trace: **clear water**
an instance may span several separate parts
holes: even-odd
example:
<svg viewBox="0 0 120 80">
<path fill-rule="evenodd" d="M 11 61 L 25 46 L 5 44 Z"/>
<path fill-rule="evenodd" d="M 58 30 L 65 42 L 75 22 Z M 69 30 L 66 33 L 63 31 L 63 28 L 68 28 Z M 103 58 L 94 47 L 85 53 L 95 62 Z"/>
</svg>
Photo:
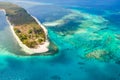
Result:
<svg viewBox="0 0 120 80">
<path fill-rule="evenodd" d="M 53 5 L 47 3 L 50 2 L 50 1 L 45 0 L 46 1 L 38 1 L 34 3 L 27 2 L 21 1 L 23 2 L 13 2 L 25 8 L 33 15 L 37 17 L 48 30 L 48 35 L 51 40 L 56 44 L 59 49 L 59 52 L 55 54 L 57 55 L 45 56 L 24 56 L 18 55 L 24 53 L 18 45 L 11 32 L 9 28 L 9 26 L 5 19 L 5 15 L 1 11 L 0 14 L 0 68 L 0 80 L 104 80 L 120 80 L 120 61 L 119 63 L 120 55 L 120 22 L 119 24 L 120 16 L 120 10 L 115 8 L 115 4 L 115 0 L 109 0 L 114 2 L 114 3 L 111 4 L 100 2 L 103 5 L 105 5 L 105 7 L 101 7 L 101 9 L 96 9 L 100 7 L 97 4 L 95 10 L 95 4 L 80 6 L 83 2 L 85 5 L 85 1 L 81 2 L 81 1 L 76 2 L 75 0 L 73 3 L 75 5 L 71 6 L 72 2 L 64 2 L 65 4 L 58 3 L 58 1 L 51 1 L 52 4 Z M 101 58 L 96 58 L 86 57 L 86 55 L 96 50 L 103 50 L 107 52 L 108 54 L 101 56 L 99 57 Z M 45 5 L 35 4 L 39 2 L 47 2 Z M 114 8 L 113 10 L 109 8 L 108 10 L 109 6 Z M 59 23 L 57 25 L 53 24 L 55 23 Z M 116 5 L 118 5 L 117 1 L 116 0 Z M 90 3 L 90 1 L 87 2 L 87 3 Z"/>
</svg>

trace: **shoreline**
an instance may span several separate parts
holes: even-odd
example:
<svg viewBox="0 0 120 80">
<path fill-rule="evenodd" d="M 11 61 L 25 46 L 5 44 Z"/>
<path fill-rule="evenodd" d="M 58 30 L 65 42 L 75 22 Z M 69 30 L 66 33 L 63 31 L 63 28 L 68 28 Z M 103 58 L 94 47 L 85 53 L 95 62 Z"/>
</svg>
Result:
<svg viewBox="0 0 120 80">
<path fill-rule="evenodd" d="M 10 27 L 11 31 L 12 32 L 14 37 L 17 41 L 22 50 L 27 54 L 31 55 L 34 54 L 48 52 L 49 51 L 48 47 L 50 43 L 47 38 L 47 29 L 41 24 L 37 18 L 31 15 L 33 19 L 34 17 L 35 21 L 39 24 L 37 25 L 41 25 L 40 26 L 44 31 L 46 36 L 46 40 L 42 45 L 38 45 L 38 48 L 30 48 L 28 47 L 24 44 L 22 42 L 16 34 L 13 28 L 14 27 L 10 22 L 8 19 L 7 15 L 6 18 L 6 19 Z M 4 9 L 0 9 L 0 11 L 2 11 L 6 14 L 6 11 Z M 28 14 L 29 14 L 29 13 L 28 12 Z"/>
</svg>

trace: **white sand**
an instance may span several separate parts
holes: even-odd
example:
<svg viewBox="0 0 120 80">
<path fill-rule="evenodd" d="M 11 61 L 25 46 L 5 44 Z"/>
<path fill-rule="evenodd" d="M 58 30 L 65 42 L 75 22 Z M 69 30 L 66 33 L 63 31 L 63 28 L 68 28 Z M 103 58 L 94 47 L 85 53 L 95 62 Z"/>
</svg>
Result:
<svg viewBox="0 0 120 80">
<path fill-rule="evenodd" d="M 50 43 L 49 42 L 47 38 L 47 31 L 45 27 L 34 17 L 32 16 L 43 29 L 46 35 L 46 40 L 43 44 L 38 46 L 38 48 L 28 48 L 25 44 L 24 45 L 14 31 L 13 26 L 9 21 L 7 17 L 6 16 L 7 21 L 10 26 L 11 32 L 12 30 L 13 35 L 17 41 L 19 45 L 22 49 L 22 50 L 28 54 L 40 53 L 47 52 L 49 50 L 48 47 Z M 3 9 L 0 10 L 2 11 L 6 14 L 5 10 Z"/>
</svg>

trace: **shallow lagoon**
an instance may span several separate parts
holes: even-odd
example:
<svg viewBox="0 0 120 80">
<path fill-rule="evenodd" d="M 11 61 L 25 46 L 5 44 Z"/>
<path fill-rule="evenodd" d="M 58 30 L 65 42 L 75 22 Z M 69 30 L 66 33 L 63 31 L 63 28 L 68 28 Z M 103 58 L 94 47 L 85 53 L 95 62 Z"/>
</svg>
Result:
<svg viewBox="0 0 120 80">
<path fill-rule="evenodd" d="M 0 33 L 1 36 L 0 41 L 0 80 L 103 80 L 103 76 L 105 80 L 119 80 L 120 78 L 120 64 L 119 60 L 120 54 L 120 42 L 119 35 L 120 37 L 119 25 L 112 24 L 109 19 L 110 14 L 111 15 L 117 14 L 116 10 L 114 13 L 109 11 L 105 11 L 106 13 L 100 15 L 91 13 L 89 13 L 89 10 L 83 8 L 82 11 L 80 7 L 80 9 L 68 9 L 66 10 L 62 8 L 58 7 L 56 9 L 52 10 L 51 9 L 53 9 L 54 5 L 38 5 L 34 4 L 30 7 L 29 8 L 30 2 L 28 6 L 24 6 L 31 14 L 35 16 L 45 25 L 48 30 L 49 38 L 58 46 L 59 50 L 59 52 L 55 54 L 57 55 L 41 56 L 27 56 L 15 55 L 17 54 L 21 54 L 24 52 L 21 52 L 20 48 L 15 40 L 12 35 L 8 25 L 2 12 L 0 12 L 0 18 L 3 22 L 0 21 Z M 107 55 L 100 56 L 100 58 L 96 58 L 92 56 L 86 57 L 86 54 L 93 52 L 95 51 L 93 50 L 103 50 L 107 51 Z M 61 10 L 65 13 L 59 15 L 59 11 L 57 10 Z M 51 8 L 50 11 L 46 11 L 48 6 Z M 22 3 L 18 3 L 16 4 L 22 5 L 26 4 L 23 2 Z M 44 6 L 45 11 L 41 9 L 42 7 L 40 6 Z M 110 19 L 114 20 L 114 18 L 110 17 Z M 39 14 L 34 12 L 39 11 Z M 47 13 L 51 14 L 48 17 Z M 52 19 L 54 15 L 55 19 Z M 54 23 L 59 23 L 57 24 L 52 24 Z M 41 14 L 40 12 L 41 10 L 42 12 Z M 56 14 L 52 14 L 55 13 L 56 11 Z"/>
</svg>

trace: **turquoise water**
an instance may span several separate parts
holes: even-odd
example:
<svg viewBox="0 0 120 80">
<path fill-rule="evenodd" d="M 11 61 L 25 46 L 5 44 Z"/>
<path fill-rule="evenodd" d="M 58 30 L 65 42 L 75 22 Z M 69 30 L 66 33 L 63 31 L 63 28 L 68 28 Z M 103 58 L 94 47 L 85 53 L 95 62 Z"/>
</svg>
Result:
<svg viewBox="0 0 120 80">
<path fill-rule="evenodd" d="M 88 10 L 83 8 L 72 8 L 68 7 L 67 9 L 59 7 L 56 7 L 56 5 L 40 5 L 22 2 L 22 3 L 18 2 L 17 4 L 18 4 L 25 8 L 33 15 L 37 17 L 48 30 L 48 37 L 56 44 L 59 49 L 59 52 L 55 54 L 57 55 L 41 56 L 20 56 L 25 52 L 22 52 L 20 47 L 18 45 L 11 32 L 8 24 L 5 19 L 5 15 L 1 11 L 0 14 L 0 67 L 0 80 L 104 80 L 116 80 L 120 80 L 120 60 L 119 62 L 120 56 L 120 37 L 119 16 L 120 16 L 119 12 L 115 11 L 104 10 L 102 14 L 98 14 L 94 12 L 89 12 L 89 8 Z M 114 16 L 118 15 L 118 21 L 114 21 L 117 19 Z M 55 23 L 59 23 L 57 25 L 53 24 Z M 50 23 L 49 25 L 46 23 Z M 44 11 L 43 9 L 44 6 Z M 49 6 L 49 11 L 48 9 Z"/>
</svg>

